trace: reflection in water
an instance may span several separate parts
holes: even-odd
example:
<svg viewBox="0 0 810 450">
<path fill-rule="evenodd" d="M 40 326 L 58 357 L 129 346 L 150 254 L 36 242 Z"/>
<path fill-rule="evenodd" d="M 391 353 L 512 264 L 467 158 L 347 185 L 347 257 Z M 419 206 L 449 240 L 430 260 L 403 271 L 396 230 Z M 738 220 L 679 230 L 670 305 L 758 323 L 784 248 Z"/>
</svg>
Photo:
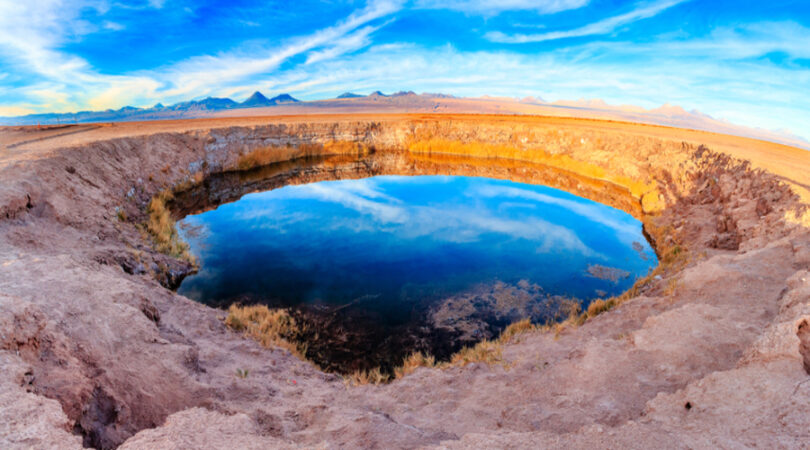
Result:
<svg viewBox="0 0 810 450">
<path fill-rule="evenodd" d="M 564 297 L 586 299 L 621 293 L 658 263 L 654 253 L 642 235 L 640 222 L 623 212 L 552 188 L 484 178 L 455 176 L 379 176 L 358 180 L 330 181 L 292 186 L 244 196 L 240 200 L 182 220 L 179 228 L 201 263 L 200 272 L 185 279 L 178 292 L 207 304 L 220 307 L 235 303 L 263 303 L 273 307 L 290 307 L 324 334 L 338 333 L 341 337 L 311 344 L 322 365 L 340 370 L 389 364 L 381 355 L 403 355 L 418 349 L 444 358 L 460 346 L 494 335 L 510 322 L 528 316 L 539 322 L 557 317 Z"/>
</svg>

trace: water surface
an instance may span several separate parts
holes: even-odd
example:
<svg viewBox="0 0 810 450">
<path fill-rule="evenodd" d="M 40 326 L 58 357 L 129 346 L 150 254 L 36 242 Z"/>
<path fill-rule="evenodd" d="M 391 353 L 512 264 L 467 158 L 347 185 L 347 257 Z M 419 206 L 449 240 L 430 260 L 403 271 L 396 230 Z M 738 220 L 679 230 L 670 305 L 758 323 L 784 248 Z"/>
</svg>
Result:
<svg viewBox="0 0 810 450">
<path fill-rule="evenodd" d="M 317 326 L 333 328 L 344 334 L 358 333 L 354 328 L 369 328 L 369 338 L 375 341 L 354 349 L 341 338 L 345 358 L 374 351 L 363 346 L 388 346 L 390 350 L 409 345 L 434 354 L 449 353 L 453 348 L 432 348 L 435 337 L 443 333 L 473 341 L 490 336 L 505 324 L 526 314 L 538 322 L 554 315 L 548 299 L 577 298 L 585 306 L 590 299 L 620 294 L 658 263 L 654 253 L 643 236 L 640 222 L 622 211 L 551 188 L 485 178 L 454 176 L 378 176 L 356 180 L 324 181 L 248 195 L 210 211 L 185 217 L 180 223 L 181 232 L 200 262 L 201 270 L 183 281 L 178 292 L 212 306 L 225 307 L 233 303 L 259 303 L 322 315 Z"/>
</svg>

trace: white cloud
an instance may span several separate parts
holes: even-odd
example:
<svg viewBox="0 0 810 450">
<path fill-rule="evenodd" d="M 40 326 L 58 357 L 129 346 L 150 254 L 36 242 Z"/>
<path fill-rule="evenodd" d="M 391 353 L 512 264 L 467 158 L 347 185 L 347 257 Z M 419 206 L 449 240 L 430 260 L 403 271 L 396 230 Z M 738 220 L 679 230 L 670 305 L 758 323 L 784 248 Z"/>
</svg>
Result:
<svg viewBox="0 0 810 450">
<path fill-rule="evenodd" d="M 416 8 L 435 9 L 447 9 L 460 11 L 468 13 L 474 13 L 493 14 L 504 11 L 513 10 L 531 10 L 546 14 L 550 14 L 568 10 L 580 8 L 588 4 L 590 0 L 502 0 L 498 1 L 484 0 L 451 0 L 447 1 L 439 0 L 418 0 L 415 4 Z"/>
<path fill-rule="evenodd" d="M 263 49 L 249 54 L 243 49 L 189 58 L 174 65 L 125 75 L 108 75 L 99 73 L 83 59 L 59 50 L 64 44 L 98 30 L 80 18 L 81 11 L 90 7 L 103 14 L 109 6 L 102 0 L 44 0 L 37 2 L 13 2 L 0 0 L 0 57 L 18 73 L 27 73 L 50 87 L 46 91 L 53 93 L 55 100 L 39 105 L 41 109 L 58 112 L 88 108 L 115 108 L 130 104 L 144 106 L 159 101 L 168 102 L 206 95 L 232 87 L 234 83 L 246 83 L 248 79 L 257 75 L 270 73 L 285 61 L 295 56 L 314 51 L 313 62 L 321 61 L 339 56 L 343 52 L 354 51 L 369 44 L 368 35 L 379 27 L 363 25 L 394 13 L 402 7 L 402 0 L 373 0 L 338 23 L 308 35 L 291 39 L 280 47 Z M 117 24 L 106 21 L 106 29 L 117 29 Z M 159 1 L 149 4 L 155 8 L 162 7 L 164 2 Z M 26 87 L 26 95 L 36 95 Z"/>
<path fill-rule="evenodd" d="M 155 87 L 156 83 L 147 77 L 133 76 L 103 75 L 96 72 L 84 59 L 63 52 L 58 49 L 68 42 L 81 39 L 84 35 L 97 31 L 96 27 L 80 19 L 80 12 L 88 8 L 94 9 L 100 14 L 106 12 L 108 7 L 104 1 L 88 0 L 80 1 L 45 0 L 36 2 L 10 2 L 0 1 L 0 55 L 18 74 L 27 74 L 33 78 L 32 83 L 24 88 L 25 95 L 32 99 L 40 99 L 38 109 L 52 111 L 64 111 L 88 106 L 102 108 L 122 106 L 122 102 L 130 101 L 150 91 L 144 87 Z M 116 29 L 116 25 L 106 21 L 106 28 Z M 111 97 L 118 94 L 117 100 Z"/>
<path fill-rule="evenodd" d="M 739 60 L 758 57 L 775 52 L 783 52 L 791 58 L 810 58 L 810 29 L 795 22 L 787 21 L 785 22 L 763 22 L 716 28 L 706 38 L 678 38 L 677 36 L 647 43 L 624 43 L 610 44 L 610 49 L 630 53 L 664 52 L 668 58 L 700 57 L 715 60 Z M 591 45 L 605 48 L 605 44 L 595 43 Z"/>
<path fill-rule="evenodd" d="M 107 30 L 114 31 L 120 31 L 125 29 L 126 27 L 123 25 L 119 23 L 110 21 L 104 21 L 103 24 L 103 28 Z"/>
<path fill-rule="evenodd" d="M 764 22 L 714 28 L 707 36 L 695 38 L 678 34 L 651 36 L 643 42 L 617 41 L 594 41 L 529 55 L 509 50 L 460 51 L 450 46 L 427 48 L 401 41 L 374 45 L 373 34 L 404 7 L 402 1 L 384 0 L 371 2 L 330 27 L 284 41 L 273 47 L 235 48 L 225 52 L 193 57 L 175 64 L 124 74 L 101 74 L 86 61 L 61 49 L 98 29 L 81 19 L 82 11 L 95 11 L 101 20 L 106 10 L 120 5 L 99 0 L 43 0 L 35 2 L 0 1 L 0 62 L 5 73 L 0 75 L 0 106 L 6 111 L 72 111 L 91 108 L 117 108 L 125 105 L 148 106 L 157 102 L 170 103 L 208 95 L 223 96 L 245 95 L 259 88 L 291 93 L 302 98 L 322 98 L 346 91 L 409 90 L 471 96 L 541 96 L 550 101 L 585 97 L 600 98 L 614 104 L 633 104 L 649 108 L 669 102 L 745 125 L 775 129 L 785 128 L 810 139 L 807 106 L 810 102 L 810 91 L 798 88 L 810 85 L 810 70 L 791 61 L 810 58 L 810 29 L 795 22 Z M 572 30 L 551 33 L 573 35 L 610 33 L 633 21 L 652 16 L 680 2 L 670 0 L 636 5 L 636 10 Z M 533 5 L 548 9 L 576 6 L 577 2 L 515 2 L 499 3 L 496 8 L 520 8 Z M 485 9 L 485 2 L 452 2 L 470 11 Z M 542 33 L 521 35 L 542 39 L 559 38 L 559 34 Z M 782 55 L 786 60 L 776 64 L 764 56 L 773 54 Z M 296 64 L 278 68 L 294 59 Z"/>
<path fill-rule="evenodd" d="M 279 91 L 288 91 L 304 98 L 324 98 L 349 90 L 365 91 L 413 90 L 417 92 L 441 92 L 463 96 L 491 95 L 517 97 L 540 96 L 549 101 L 582 98 L 601 98 L 612 104 L 631 104 L 652 109 L 669 102 L 742 125 L 771 129 L 787 129 L 808 139 L 810 135 L 807 106 L 810 102 L 810 92 L 796 87 L 810 85 L 810 71 L 771 63 L 760 58 L 770 52 L 785 52 L 792 58 L 806 58 L 810 50 L 802 45 L 810 39 L 810 29 L 791 22 L 718 28 L 708 37 L 685 40 L 677 36 L 652 37 L 649 42 L 595 42 L 529 55 L 508 51 L 460 51 L 450 46 L 428 49 L 410 44 L 389 44 L 374 46 L 359 54 L 307 66 L 300 66 L 262 79 L 261 83 Z"/>
<path fill-rule="evenodd" d="M 386 24 L 379 26 L 366 26 L 352 33 L 333 41 L 331 45 L 319 51 L 310 52 L 306 60 L 306 64 L 311 64 L 326 60 L 335 58 L 345 54 L 353 52 L 368 46 L 371 44 L 370 35 Z"/>
<path fill-rule="evenodd" d="M 79 35 L 86 31 L 86 26 L 78 18 L 81 9 L 93 3 L 89 2 L 65 2 L 61 0 L 44 0 L 40 2 L 12 1 L 0 1 L 0 54 L 11 60 L 11 63 L 30 72 L 40 73 L 50 77 L 64 76 L 87 68 L 87 64 L 79 58 L 63 54 L 52 49 L 72 36 Z"/>
<path fill-rule="evenodd" d="M 271 72 L 285 61 L 293 57 L 322 47 L 333 48 L 330 58 L 336 56 L 333 42 L 341 40 L 347 35 L 363 25 L 391 14 L 402 8 L 402 1 L 378 0 L 370 2 L 365 8 L 354 13 L 336 25 L 321 30 L 307 36 L 295 38 L 282 47 L 261 51 L 264 55 L 258 57 L 245 54 L 241 51 L 194 57 L 166 69 L 158 76 L 169 88 L 163 92 L 164 96 L 173 97 L 187 95 L 202 95 L 213 87 L 217 88 L 258 74 Z M 368 29 L 368 33 L 374 30 Z"/>
<path fill-rule="evenodd" d="M 664 0 L 651 3 L 645 3 L 637 5 L 638 7 L 630 12 L 608 18 L 575 29 L 563 31 L 556 31 L 532 34 L 520 34 L 508 35 L 501 32 L 488 32 L 485 37 L 494 42 L 515 44 L 547 41 L 566 38 L 608 34 L 625 25 L 644 19 L 653 17 L 665 10 L 689 0 Z"/>
<path fill-rule="evenodd" d="M 0 106 L 0 116 L 12 116 L 32 114 L 36 111 L 28 107 L 22 106 Z"/>
</svg>

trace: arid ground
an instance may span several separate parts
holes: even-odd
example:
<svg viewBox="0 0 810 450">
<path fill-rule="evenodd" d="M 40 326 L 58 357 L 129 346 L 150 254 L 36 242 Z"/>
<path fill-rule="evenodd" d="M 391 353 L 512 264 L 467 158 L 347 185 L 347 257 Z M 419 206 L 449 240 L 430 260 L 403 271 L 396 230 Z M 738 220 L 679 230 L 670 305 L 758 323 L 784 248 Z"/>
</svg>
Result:
<svg viewBox="0 0 810 450">
<path fill-rule="evenodd" d="M 613 121 L 555 117 L 442 114 L 360 114 L 343 114 L 209 119 L 0 129 L 0 448 L 270 448 L 740 448 L 808 448 L 810 440 L 810 158 L 805 150 L 756 140 L 697 131 Z M 284 173 L 288 183 L 392 173 L 450 173 L 489 176 L 551 185 L 625 210 L 641 219 L 662 263 L 658 270 L 625 294 L 554 327 L 524 330 L 493 344 L 487 360 L 470 359 L 439 367 L 420 367 L 388 384 L 358 384 L 321 371 L 284 349 L 265 346 L 225 326 L 226 312 L 202 306 L 169 290 L 189 264 L 161 250 L 146 227 L 150 200 L 164 191 L 185 191 L 213 174 L 244 169 L 244 162 L 281 162 L 302 156 L 340 154 L 347 159 L 316 171 Z"/>
</svg>

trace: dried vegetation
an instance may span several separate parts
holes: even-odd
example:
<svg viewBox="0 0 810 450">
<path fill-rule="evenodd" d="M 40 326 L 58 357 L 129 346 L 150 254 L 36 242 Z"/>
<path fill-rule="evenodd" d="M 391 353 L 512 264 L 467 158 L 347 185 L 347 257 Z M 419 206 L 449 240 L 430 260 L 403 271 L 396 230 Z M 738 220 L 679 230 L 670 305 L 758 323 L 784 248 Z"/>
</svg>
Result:
<svg viewBox="0 0 810 450">
<path fill-rule="evenodd" d="M 529 149 L 521 148 L 518 143 L 500 144 L 477 142 L 464 142 L 442 138 L 426 136 L 412 139 L 407 146 L 410 151 L 416 153 L 439 153 L 454 154 L 484 158 L 502 158 L 541 164 L 570 172 L 578 175 L 610 182 L 627 188 L 633 197 L 640 199 L 645 197 L 650 199 L 657 198 L 657 184 L 653 182 L 645 183 L 626 176 L 610 173 L 605 169 L 594 164 L 577 160 L 565 154 L 553 154 L 537 149 Z M 661 205 L 649 205 L 659 209 Z"/>
<path fill-rule="evenodd" d="M 249 306 L 231 305 L 228 311 L 228 315 L 225 320 L 225 324 L 235 331 L 243 333 L 268 348 L 279 347 L 286 349 L 302 360 L 306 360 L 306 345 L 294 342 L 295 336 L 299 334 L 301 330 L 294 319 L 285 309 L 271 309 L 264 305 L 253 305 Z"/>
<path fill-rule="evenodd" d="M 187 261 L 194 262 L 194 258 L 189 252 L 188 245 L 180 238 L 169 210 L 167 204 L 173 197 L 172 191 L 167 190 L 162 191 L 149 202 L 147 209 L 147 219 L 144 228 L 151 238 L 157 251 Z"/>
<path fill-rule="evenodd" d="M 451 357 L 450 361 L 444 362 L 437 362 L 434 357 L 420 352 L 413 353 L 404 360 L 401 366 L 397 367 L 392 375 L 381 372 L 378 367 L 369 371 L 360 371 L 344 376 L 345 383 L 356 386 L 367 384 L 375 384 L 386 383 L 410 374 L 422 367 L 444 369 L 452 367 L 464 366 L 473 363 L 481 363 L 490 365 L 503 363 L 503 345 L 516 341 L 520 335 L 530 332 L 539 328 L 527 318 L 507 326 L 498 339 L 482 341 L 471 347 L 465 347 Z"/>
<path fill-rule="evenodd" d="M 236 163 L 235 170 L 248 170 L 274 163 L 307 157 L 333 155 L 364 155 L 371 151 L 370 147 L 360 142 L 348 141 L 328 141 L 324 143 L 302 143 L 298 145 L 274 146 L 261 147 L 244 154 L 239 157 Z"/>
</svg>

